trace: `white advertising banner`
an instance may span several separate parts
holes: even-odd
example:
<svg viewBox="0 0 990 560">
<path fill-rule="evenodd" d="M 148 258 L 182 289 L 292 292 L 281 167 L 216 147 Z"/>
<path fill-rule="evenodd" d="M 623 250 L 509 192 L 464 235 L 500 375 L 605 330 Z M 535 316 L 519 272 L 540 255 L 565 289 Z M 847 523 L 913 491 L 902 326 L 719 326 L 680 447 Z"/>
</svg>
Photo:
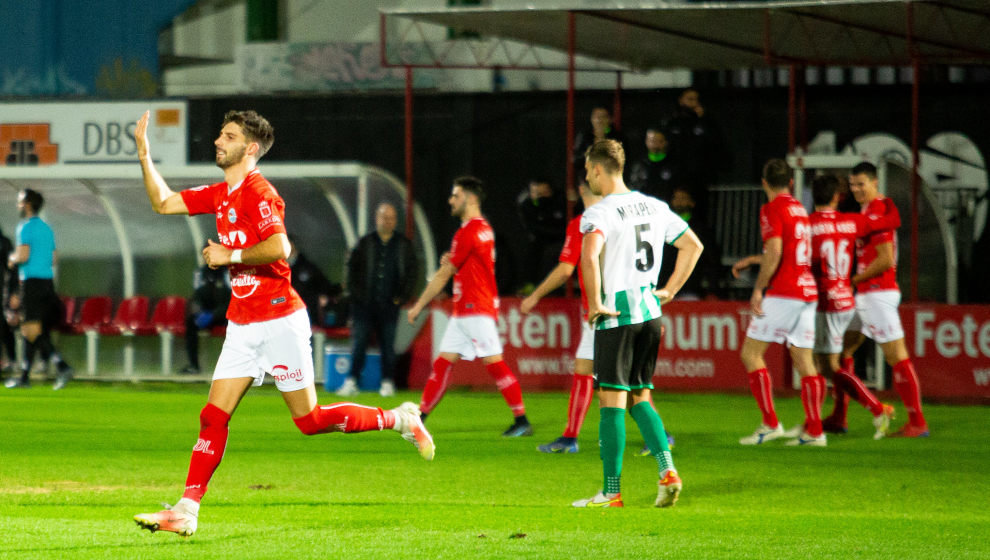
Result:
<svg viewBox="0 0 990 560">
<path fill-rule="evenodd" d="M 185 165 L 187 161 L 187 104 L 183 101 L 140 101 L 136 102 L 18 103 L 0 103 L 0 166 L 46 166 L 66 164 L 134 164 L 136 160 L 136 147 L 134 137 L 135 123 L 144 111 L 151 110 L 151 121 L 149 135 L 152 156 L 157 164 Z"/>
</svg>

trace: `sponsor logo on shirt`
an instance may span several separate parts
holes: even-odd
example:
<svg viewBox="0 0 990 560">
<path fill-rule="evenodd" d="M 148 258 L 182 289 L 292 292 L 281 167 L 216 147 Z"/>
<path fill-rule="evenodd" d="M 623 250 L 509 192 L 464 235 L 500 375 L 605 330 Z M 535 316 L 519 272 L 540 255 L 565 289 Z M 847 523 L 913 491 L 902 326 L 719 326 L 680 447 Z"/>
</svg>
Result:
<svg viewBox="0 0 990 560">
<path fill-rule="evenodd" d="M 261 284 L 260 280 L 254 275 L 256 269 L 252 268 L 239 272 L 231 281 L 232 295 L 238 299 L 242 299 L 251 296 Z"/>
<path fill-rule="evenodd" d="M 247 239 L 246 234 L 243 232 L 238 230 L 234 230 L 226 234 L 220 233 L 219 236 L 222 244 L 229 247 L 235 246 L 239 244 L 244 245 Z"/>
</svg>

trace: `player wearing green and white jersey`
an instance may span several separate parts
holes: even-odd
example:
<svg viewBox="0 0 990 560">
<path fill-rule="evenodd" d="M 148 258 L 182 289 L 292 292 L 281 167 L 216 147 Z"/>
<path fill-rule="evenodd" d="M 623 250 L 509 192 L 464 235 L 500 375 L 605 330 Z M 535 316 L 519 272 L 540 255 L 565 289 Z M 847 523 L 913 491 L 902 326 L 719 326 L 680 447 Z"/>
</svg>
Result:
<svg viewBox="0 0 990 560">
<path fill-rule="evenodd" d="M 622 179 L 625 156 L 621 144 L 610 139 L 594 142 L 586 153 L 587 181 L 593 193 L 605 196 L 603 200 L 585 211 L 580 225 L 583 233 L 581 267 L 588 306 L 588 319 L 595 326 L 594 363 L 595 385 L 598 389 L 601 410 L 599 432 L 604 481 L 602 490 L 593 497 L 573 502 L 574 507 L 622 507 L 620 483 L 625 435 L 625 417 L 628 394 L 632 397 L 631 414 L 658 464 L 659 473 L 658 494 L 655 505 L 661 507 L 673 506 L 683 486 L 674 466 L 662 421 L 651 403 L 652 378 L 660 342 L 660 306 L 671 300 L 690 275 L 704 247 L 692 230 L 661 201 L 628 190 Z M 663 288 L 656 290 L 664 243 L 670 243 L 679 250 L 674 269 Z"/>
<path fill-rule="evenodd" d="M 654 293 L 661 265 L 663 244 L 674 244 L 689 228 L 686 222 L 671 211 L 667 203 L 635 191 L 607 195 L 599 204 L 586 210 L 582 218 L 582 233 L 599 233 L 607 247 L 601 262 L 601 285 L 602 299 L 605 306 L 618 312 L 618 316 L 602 318 L 595 326 L 598 331 L 619 326 L 646 322 L 661 316 L 660 300 Z"/>
</svg>

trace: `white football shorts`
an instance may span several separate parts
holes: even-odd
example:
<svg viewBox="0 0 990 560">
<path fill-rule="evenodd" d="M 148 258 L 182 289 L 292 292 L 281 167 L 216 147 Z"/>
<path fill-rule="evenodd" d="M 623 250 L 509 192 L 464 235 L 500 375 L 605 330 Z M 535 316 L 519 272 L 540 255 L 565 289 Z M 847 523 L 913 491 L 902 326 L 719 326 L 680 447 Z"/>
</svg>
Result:
<svg viewBox="0 0 990 560">
<path fill-rule="evenodd" d="M 470 361 L 474 359 L 497 355 L 503 352 L 495 320 L 491 317 L 486 315 L 472 315 L 468 316 L 451 317 L 448 323 L 439 348 L 440 353 L 457 353 L 464 359 Z"/>
<path fill-rule="evenodd" d="M 261 322 L 245 324 L 229 323 L 226 332 L 226 336 L 212 379 L 254 378 L 253 386 L 261 385 L 266 373 L 271 374 L 280 392 L 290 392 L 306 388 L 314 383 L 314 372 L 310 339 L 312 333 L 307 312 L 305 308 L 284 317 Z"/>
<path fill-rule="evenodd" d="M 904 338 L 904 332 L 898 311 L 898 307 L 901 299 L 901 293 L 896 290 L 885 290 L 859 294 L 855 295 L 856 307 L 856 314 L 848 329 L 860 332 L 867 336 L 876 342 L 882 344 Z"/>
<path fill-rule="evenodd" d="M 855 309 L 829 312 L 816 312 L 816 320 L 814 352 L 818 354 L 838 354 L 842 352 L 844 335 L 856 313 Z"/>
<path fill-rule="evenodd" d="M 764 299 L 762 305 L 764 314 L 760 316 L 754 316 L 747 329 L 746 336 L 755 340 L 774 343 L 787 343 L 794 347 L 801 348 L 813 348 L 815 340 L 815 310 L 817 306 L 817 301 L 807 302 L 789 298 L 782 298 L 770 296 Z"/>
<path fill-rule="evenodd" d="M 581 336 L 580 341 L 575 353 L 575 359 L 594 360 L 594 330 L 586 320 L 582 320 Z"/>
</svg>

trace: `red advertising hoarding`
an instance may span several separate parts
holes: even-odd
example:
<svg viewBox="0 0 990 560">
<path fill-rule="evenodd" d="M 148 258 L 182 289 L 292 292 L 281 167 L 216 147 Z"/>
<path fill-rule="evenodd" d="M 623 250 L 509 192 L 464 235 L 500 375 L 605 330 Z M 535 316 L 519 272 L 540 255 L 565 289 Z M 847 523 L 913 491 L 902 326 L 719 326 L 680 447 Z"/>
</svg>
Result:
<svg viewBox="0 0 990 560">
<path fill-rule="evenodd" d="M 654 381 L 656 388 L 683 391 L 747 391 L 749 382 L 738 355 L 749 319 L 748 303 L 740 301 L 686 302 L 677 301 L 664 306 L 664 331 Z M 929 304 L 903 304 L 900 309 L 907 345 L 920 379 L 924 397 L 990 402 L 990 306 Z M 504 298 L 501 305 L 498 323 L 507 364 L 517 375 L 525 390 L 569 390 L 575 348 L 579 341 L 580 312 L 578 299 L 545 298 L 529 315 L 519 312 L 520 298 Z M 449 315 L 449 305 L 438 303 L 432 306 L 430 320 L 412 344 L 409 387 L 420 388 L 425 384 Z M 494 384 L 479 361 L 459 362 L 452 369 L 451 385 L 493 389 Z M 772 345 L 765 356 L 776 388 L 785 389 L 785 349 L 779 345 Z"/>
</svg>

